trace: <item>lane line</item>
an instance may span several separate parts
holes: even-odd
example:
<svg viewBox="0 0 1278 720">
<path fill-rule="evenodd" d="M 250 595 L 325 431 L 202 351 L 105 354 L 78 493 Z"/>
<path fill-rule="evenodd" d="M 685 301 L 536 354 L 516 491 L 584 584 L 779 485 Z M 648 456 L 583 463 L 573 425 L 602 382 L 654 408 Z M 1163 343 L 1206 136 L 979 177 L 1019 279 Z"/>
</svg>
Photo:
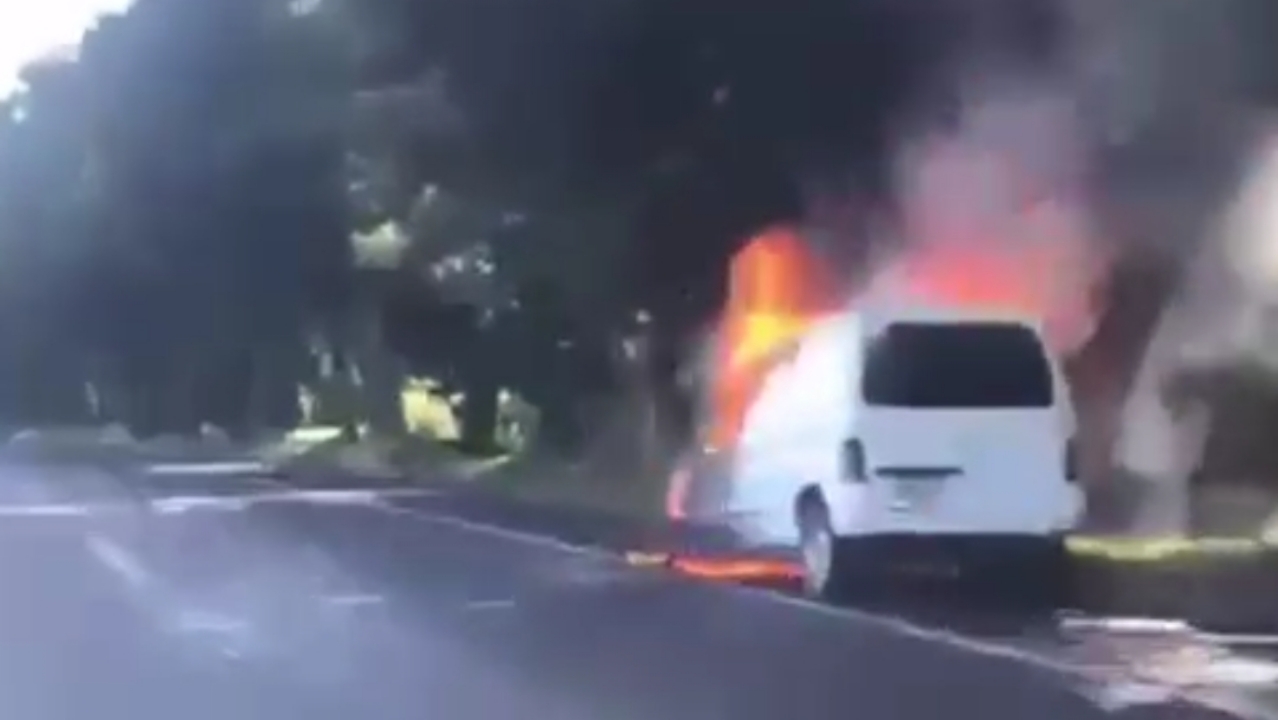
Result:
<svg viewBox="0 0 1278 720">
<path fill-rule="evenodd" d="M 501 610 L 512 609 L 518 606 L 516 601 L 511 599 L 492 599 L 490 600 L 475 600 L 467 602 L 464 606 L 465 610 L 470 611 Z"/>
<path fill-rule="evenodd" d="M 724 584 L 715 586 L 734 593 L 844 621 L 852 620 L 883 628 L 897 634 L 946 645 L 977 654 L 1018 660 L 1058 673 L 1077 675 L 1081 672 L 1072 665 L 1020 649 L 970 638 L 947 631 L 916 625 L 900 618 L 876 614 L 854 608 L 841 608 L 802 598 L 745 586 Z M 595 546 L 575 545 L 551 537 L 480 523 L 451 516 L 433 514 L 410 508 L 380 505 L 377 510 L 525 545 L 538 547 L 578 556 L 587 556 L 633 569 L 620 554 Z"/>
<path fill-rule="evenodd" d="M 121 545 L 101 535 L 91 534 L 85 537 L 84 544 L 91 555 L 110 571 L 119 577 L 131 588 L 136 591 L 144 590 L 153 584 L 151 575 L 136 556 Z"/>
<path fill-rule="evenodd" d="M 245 475 L 269 472 L 271 467 L 260 461 L 210 461 L 208 462 L 162 462 L 145 465 L 145 474 L 159 476 L 170 475 L 174 476 Z"/>
<path fill-rule="evenodd" d="M 69 503 L 63 504 L 4 505 L 0 505 L 0 517 L 10 517 L 14 518 L 23 517 L 43 518 L 56 517 L 86 517 L 90 515 L 97 509 L 105 509 L 112 506 L 104 504 L 99 508 L 94 508 L 89 506 Z"/>
<path fill-rule="evenodd" d="M 325 489 L 309 490 L 263 485 L 232 494 L 185 494 L 164 496 L 135 501 L 121 499 L 105 500 L 88 503 L 6 503 L 0 500 L 0 519 L 88 518 L 98 514 L 124 510 L 150 511 L 160 515 L 177 515 L 200 510 L 237 512 L 259 504 L 296 504 L 377 507 L 389 500 L 437 497 L 441 491 L 428 488 Z"/>
<path fill-rule="evenodd" d="M 367 593 L 363 594 L 351 594 L 323 596 L 322 601 L 326 604 L 332 606 L 348 608 L 380 605 L 385 604 L 386 600 L 384 596 L 376 594 Z"/>
<path fill-rule="evenodd" d="M 368 506 L 377 511 L 393 515 L 400 515 L 421 521 L 455 528 L 466 532 L 494 537 L 518 544 L 538 547 L 572 555 L 589 557 L 621 567 L 633 568 L 625 559 L 623 555 L 599 546 L 584 544 L 577 545 L 549 536 L 472 521 L 450 515 L 437 514 L 415 509 L 383 503 Z"/>
<path fill-rule="evenodd" d="M 1078 664 L 1021 648 L 959 634 L 955 632 L 916 624 L 900 617 L 878 614 L 854 608 L 838 607 L 803 598 L 747 586 L 725 584 L 715 586 L 728 593 L 821 616 L 845 623 L 850 622 L 880 629 L 890 634 L 942 646 L 973 655 L 1005 660 L 1073 681 L 1084 681 L 1092 686 L 1119 687 L 1132 683 L 1131 673 L 1108 681 Z M 384 503 L 373 506 L 375 510 L 424 522 L 500 539 L 508 542 L 616 563 L 632 572 L 644 572 L 625 562 L 624 556 L 598 546 L 573 544 L 547 536 Z M 1223 688 L 1195 688 L 1168 683 L 1162 685 L 1168 696 L 1203 708 L 1268 720 L 1278 720 L 1278 712 Z"/>
<path fill-rule="evenodd" d="M 300 503 L 316 505 L 377 507 L 388 498 L 412 498 L 429 497 L 437 493 L 427 489 L 392 488 L 388 489 L 304 490 L 292 488 L 285 490 L 260 490 L 228 495 L 178 495 L 150 500 L 147 504 L 150 509 L 160 515 L 177 515 L 200 510 L 240 511 L 261 504 L 279 504 Z"/>
</svg>

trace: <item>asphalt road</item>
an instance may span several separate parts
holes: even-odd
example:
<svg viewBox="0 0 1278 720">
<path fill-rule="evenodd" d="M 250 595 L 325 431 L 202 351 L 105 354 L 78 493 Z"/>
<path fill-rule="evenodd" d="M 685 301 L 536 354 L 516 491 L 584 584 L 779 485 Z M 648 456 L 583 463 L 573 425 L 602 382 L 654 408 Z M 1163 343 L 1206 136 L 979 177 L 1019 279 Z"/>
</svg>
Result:
<svg viewBox="0 0 1278 720">
<path fill-rule="evenodd" d="M 1134 683 L 1134 674 L 1156 656 L 1203 666 L 1183 639 L 1089 639 L 1069 648 L 1045 627 L 1017 620 L 957 626 L 948 616 L 827 608 L 762 591 L 692 581 L 662 572 L 628 567 L 609 553 L 575 547 L 587 530 L 553 533 L 555 521 L 426 492 L 372 492 L 355 479 L 320 481 L 309 491 L 267 479 L 205 474 L 196 466 L 156 474 L 0 463 L 0 714 L 12 718 L 120 720 L 155 718 L 404 718 L 582 720 L 757 720 L 865 717 L 1078 720 L 1114 716 L 1190 719 L 1231 716 L 1202 703 L 1227 704 L 1233 713 L 1273 717 L 1263 690 L 1214 685 L 1185 691 L 1194 698 L 1178 699 L 1166 689 L 1168 672 Z M 1160 699 L 1117 710 L 1108 701 Z"/>
</svg>

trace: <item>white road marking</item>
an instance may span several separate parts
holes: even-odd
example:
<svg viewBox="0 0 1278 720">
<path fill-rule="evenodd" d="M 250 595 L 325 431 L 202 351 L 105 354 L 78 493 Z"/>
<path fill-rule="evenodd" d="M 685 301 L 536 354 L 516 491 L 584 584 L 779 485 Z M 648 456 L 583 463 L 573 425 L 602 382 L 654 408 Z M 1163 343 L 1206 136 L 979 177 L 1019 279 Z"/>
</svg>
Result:
<svg viewBox="0 0 1278 720">
<path fill-rule="evenodd" d="M 273 484 L 278 490 L 254 490 L 247 488 L 241 493 L 218 495 L 177 495 L 146 500 L 143 505 L 159 515 L 174 515 L 201 510 L 236 512 L 258 504 L 276 504 L 299 503 L 316 505 L 351 506 L 377 506 L 387 500 L 434 497 L 442 494 L 438 490 L 417 487 L 406 488 L 308 490 Z M 0 518 L 85 518 L 104 511 L 137 508 L 135 501 L 117 499 L 91 503 L 0 503 Z"/>
<path fill-rule="evenodd" d="M 1209 666 L 1206 671 L 1210 682 L 1223 685 L 1269 687 L 1278 682 L 1278 664 L 1262 658 L 1229 657 L 1215 660 Z"/>
<path fill-rule="evenodd" d="M 391 505 L 380 504 L 375 506 L 378 510 L 391 514 L 404 515 L 435 524 L 454 527 L 468 532 L 496 537 L 517 543 L 542 547 L 580 556 L 584 555 L 629 567 L 622 556 L 598 546 L 571 544 L 552 537 L 475 522 L 452 516 L 433 514 L 415 509 Z"/>
<path fill-rule="evenodd" d="M 179 610 L 167 623 L 168 632 L 189 638 L 229 660 L 240 660 L 263 649 L 263 642 L 255 626 L 246 619 L 218 612 L 188 608 Z"/>
<path fill-rule="evenodd" d="M 148 501 L 149 508 L 158 514 L 165 515 L 183 514 L 196 510 L 215 510 L 238 511 L 247 508 L 251 501 L 249 497 L 243 496 L 177 496 Z"/>
<path fill-rule="evenodd" d="M 421 521 L 576 556 L 587 557 L 617 566 L 618 571 L 633 572 L 622 556 L 601 547 L 568 543 L 555 538 L 385 503 L 392 498 L 436 495 L 440 492 L 421 488 L 395 488 L 376 490 L 301 490 L 273 480 L 269 483 L 281 491 L 238 497 L 194 496 L 158 499 L 150 503 L 159 512 L 182 512 L 194 508 L 240 509 L 255 502 L 303 502 L 360 505 Z M 1107 681 L 1080 664 L 1005 644 L 969 637 L 947 630 L 918 625 L 900 617 L 881 615 L 853 608 L 834 607 L 806 599 L 747 587 L 726 585 L 723 591 L 845 622 L 855 622 L 897 635 L 952 648 L 970 654 L 1004 659 L 1073 680 L 1082 680 L 1101 685 L 1100 697 L 1110 692 L 1109 703 L 1118 707 L 1140 701 L 1140 697 L 1123 697 L 1131 680 Z M 92 535 L 85 538 L 86 547 L 104 565 L 136 591 L 145 591 L 154 579 L 129 551 L 105 537 Z M 1219 688 L 1201 688 L 1162 685 L 1158 696 L 1165 690 L 1177 697 L 1202 706 L 1271 719 L 1278 715 L 1236 694 L 1222 694 Z M 1275 671 L 1261 663 L 1228 663 L 1207 674 L 1234 685 L 1271 682 Z M 1142 621 L 1138 619 L 1103 619 L 1092 621 L 1074 618 L 1072 624 L 1138 632 L 1183 631 L 1183 624 Z M 47 516 L 83 516 L 93 509 L 82 505 L 0 506 L 0 515 Z M 202 623 L 187 616 L 179 631 L 245 631 L 239 621 Z M 353 595 L 324 598 L 325 603 L 340 606 L 370 605 L 384 602 L 379 595 Z M 467 603 L 466 609 L 476 610 L 514 607 L 513 600 L 480 600 Z M 1224 637 L 1220 640 L 1244 644 L 1268 644 L 1277 638 L 1270 636 Z"/>
<path fill-rule="evenodd" d="M 363 506 L 375 507 L 384 499 L 415 497 L 428 497 L 437 493 L 430 490 L 418 488 L 391 488 L 375 490 L 307 490 L 294 489 L 268 492 L 250 492 L 234 495 L 198 495 L 165 497 L 149 501 L 150 508 L 155 512 L 162 515 L 182 514 L 198 510 L 241 511 L 257 504 L 275 504 L 302 503 L 318 505 Z"/>
<path fill-rule="evenodd" d="M 86 547 L 92 556 L 113 573 L 120 577 L 133 590 L 142 590 L 152 585 L 152 577 L 135 555 L 116 542 L 100 535 L 87 535 L 84 541 Z"/>
<path fill-rule="evenodd" d="M 339 607 L 359 607 L 385 604 L 385 597 L 375 594 L 347 594 L 322 597 L 322 601 L 326 604 Z"/>
<path fill-rule="evenodd" d="M 183 633 L 200 634 L 204 633 L 226 635 L 237 635 L 251 631 L 250 623 L 242 618 L 205 610 L 187 609 L 178 613 L 173 625 L 175 631 Z"/>
<path fill-rule="evenodd" d="M 85 517 L 91 514 L 95 509 L 85 505 L 75 504 L 33 504 L 29 505 L 0 505 L 0 517 Z"/>
<path fill-rule="evenodd" d="M 502 610 L 516 608 L 516 601 L 512 599 L 492 599 L 488 600 L 476 600 L 467 602 L 464 606 L 466 610 L 471 611 Z"/>
<path fill-rule="evenodd" d="M 224 613 L 183 606 L 178 597 L 165 587 L 164 578 L 149 571 L 135 554 L 124 546 L 109 538 L 94 534 L 85 535 L 84 542 L 88 552 L 110 571 L 122 580 L 133 600 L 152 614 L 158 627 L 164 632 L 193 638 L 204 646 L 229 659 L 239 659 L 260 644 L 256 629 L 249 620 Z"/>
<path fill-rule="evenodd" d="M 1238 647 L 1255 647 L 1278 648 L 1278 635 L 1272 634 L 1227 634 L 1201 633 L 1197 637 L 1214 645 Z"/>
<path fill-rule="evenodd" d="M 1103 688 L 1112 685 L 1121 696 L 1130 682 L 1107 683 L 1080 665 L 1022 648 L 962 635 L 951 631 L 915 624 L 903 618 L 878 614 L 854 608 L 832 606 L 808 599 L 741 585 L 722 585 L 723 591 L 768 603 L 785 606 L 842 622 L 852 622 L 880 629 L 889 633 L 979 656 L 1006 660 L 1073 681 L 1083 681 Z M 621 555 L 597 546 L 571 544 L 555 538 L 422 511 L 417 509 L 383 504 L 376 506 L 381 511 L 529 546 L 614 562 L 620 567 L 629 567 Z M 1244 711 L 1248 717 L 1278 720 L 1278 713 L 1240 697 L 1222 695 L 1217 687 L 1204 689 L 1162 686 L 1168 697 L 1175 697 L 1199 706 L 1234 713 Z"/>
<path fill-rule="evenodd" d="M 1065 616 L 1060 619 L 1058 625 L 1062 630 L 1070 632 L 1080 632 L 1093 631 L 1123 634 L 1155 634 L 1161 636 L 1180 635 L 1194 632 L 1194 628 L 1184 620 L 1134 617 L 1111 617 Z"/>
<path fill-rule="evenodd" d="M 300 502 L 363 506 L 425 522 L 581 557 L 588 557 L 633 572 L 621 555 L 597 546 L 571 544 L 552 537 L 399 506 L 384 501 L 400 497 L 438 496 L 439 491 L 422 488 L 393 488 L 373 490 L 302 490 L 273 480 L 265 483 L 280 488 L 279 492 L 251 494 L 246 496 L 183 496 L 153 500 L 150 504 L 159 513 L 178 513 L 201 508 L 241 510 L 249 504 L 261 502 Z M 783 605 L 843 622 L 853 621 L 895 634 L 981 656 L 1000 658 L 1069 678 L 1097 682 L 1095 676 L 1079 664 L 1005 644 L 970 637 L 946 630 L 918 625 L 903 618 L 878 614 L 853 608 L 836 607 L 801 598 L 749 587 L 724 585 L 724 591 L 774 604 Z M 86 546 L 97 559 L 137 590 L 151 583 L 149 574 L 132 554 L 111 540 L 94 535 L 86 537 Z M 1181 622 L 1122 618 L 1099 619 L 1071 618 L 1065 620 L 1068 625 L 1132 632 L 1183 632 L 1186 626 Z M 33 516 L 86 516 L 93 510 L 85 505 L 0 506 L 0 515 Z M 1220 696 L 1217 691 L 1199 692 L 1176 687 L 1175 694 L 1188 701 L 1214 708 L 1237 712 L 1240 698 Z M 1222 675 L 1252 682 L 1270 681 L 1272 670 L 1249 663 L 1218 668 Z M 380 596 L 354 595 L 325 598 L 325 602 L 341 606 L 356 606 L 384 602 Z M 1278 636 L 1260 635 L 1239 637 L 1223 636 L 1215 640 L 1222 643 L 1268 645 L 1278 641 Z M 478 600 L 465 605 L 472 610 L 514 607 L 512 600 Z M 1249 715 L 1275 718 L 1274 712 L 1247 705 Z M 1114 687 L 1121 699 L 1123 694 L 1120 683 Z M 185 623 L 187 631 L 196 629 Z"/>
<path fill-rule="evenodd" d="M 209 462 L 188 462 L 154 463 L 146 466 L 145 472 L 150 475 L 177 475 L 181 476 L 194 475 L 230 475 L 264 473 L 271 471 L 271 466 L 259 461 L 213 461 Z"/>
<path fill-rule="evenodd" d="M 1176 691 L 1163 686 L 1137 682 L 1122 682 L 1102 685 L 1084 692 L 1085 696 L 1092 700 L 1102 710 L 1111 714 L 1117 714 L 1133 707 L 1144 705 L 1155 705 L 1169 702 L 1175 699 Z"/>
<path fill-rule="evenodd" d="M 950 646 L 977 654 L 1013 659 L 1056 672 L 1074 675 L 1079 674 L 1076 668 L 1068 663 L 1016 648 L 971 638 L 948 631 L 916 625 L 900 618 L 881 615 L 853 608 L 836 607 L 798 597 L 780 594 L 766 590 L 734 585 L 722 585 L 728 591 L 842 620 L 853 620 L 884 628 L 894 633 Z M 484 524 L 449 516 L 436 515 L 409 508 L 382 505 L 383 511 L 412 517 L 423 521 L 499 538 L 513 542 L 550 549 L 579 556 L 583 555 L 615 563 L 619 567 L 629 567 L 623 557 L 599 547 L 573 545 L 550 537 Z"/>
</svg>

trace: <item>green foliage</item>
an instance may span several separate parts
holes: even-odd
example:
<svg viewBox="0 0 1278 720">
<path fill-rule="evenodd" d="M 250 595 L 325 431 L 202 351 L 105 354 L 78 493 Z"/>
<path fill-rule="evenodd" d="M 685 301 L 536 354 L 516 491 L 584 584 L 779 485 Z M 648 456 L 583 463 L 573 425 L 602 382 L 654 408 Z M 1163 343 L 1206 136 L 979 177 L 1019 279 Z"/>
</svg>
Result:
<svg viewBox="0 0 1278 720">
<path fill-rule="evenodd" d="M 148 430 L 192 428 L 206 419 L 229 425 L 282 423 L 291 412 L 280 389 L 296 372 L 303 328 L 339 303 L 350 267 L 343 166 L 350 87 L 349 59 L 341 28 L 324 14 L 294 16 L 280 0 L 207 1 L 139 0 L 127 14 L 103 21 L 84 38 L 78 59 L 51 61 L 27 69 L 24 90 L 7 102 L 0 124 L 0 331 L 7 352 L 0 359 L 0 416 L 29 421 L 33 412 L 48 414 L 51 399 L 92 383 L 106 402 L 98 411 Z M 84 414 L 86 402 L 66 398 L 57 414 Z"/>
</svg>

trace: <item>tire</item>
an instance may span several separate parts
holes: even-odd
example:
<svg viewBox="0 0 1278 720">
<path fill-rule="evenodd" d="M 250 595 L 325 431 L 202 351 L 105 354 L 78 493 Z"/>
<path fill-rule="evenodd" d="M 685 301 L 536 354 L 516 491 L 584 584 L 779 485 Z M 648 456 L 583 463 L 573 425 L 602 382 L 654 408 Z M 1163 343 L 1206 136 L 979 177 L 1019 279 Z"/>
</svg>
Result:
<svg viewBox="0 0 1278 720">
<path fill-rule="evenodd" d="M 848 599 L 860 579 L 860 570 L 853 561 L 851 542 L 848 538 L 841 538 L 834 533 L 824 501 L 817 497 L 806 497 L 800 501 L 796 518 L 799 531 L 803 590 L 808 597 L 825 601 L 838 602 Z"/>
<path fill-rule="evenodd" d="M 1031 610 L 1066 609 L 1072 604 L 1073 569 L 1069 553 L 1064 539 L 1059 537 L 1050 537 L 1036 543 L 1018 561 L 1018 567 L 1011 570 L 1023 592 L 1019 594 L 1013 588 L 1011 597 L 1021 597 Z"/>
<path fill-rule="evenodd" d="M 971 593 L 974 600 L 1019 612 L 1025 611 L 1036 612 L 1067 608 L 1071 602 L 1072 566 L 1063 538 L 1045 536 L 1040 538 L 1024 537 L 993 547 L 987 547 L 966 556 L 961 564 L 960 578 L 965 589 Z"/>
</svg>

